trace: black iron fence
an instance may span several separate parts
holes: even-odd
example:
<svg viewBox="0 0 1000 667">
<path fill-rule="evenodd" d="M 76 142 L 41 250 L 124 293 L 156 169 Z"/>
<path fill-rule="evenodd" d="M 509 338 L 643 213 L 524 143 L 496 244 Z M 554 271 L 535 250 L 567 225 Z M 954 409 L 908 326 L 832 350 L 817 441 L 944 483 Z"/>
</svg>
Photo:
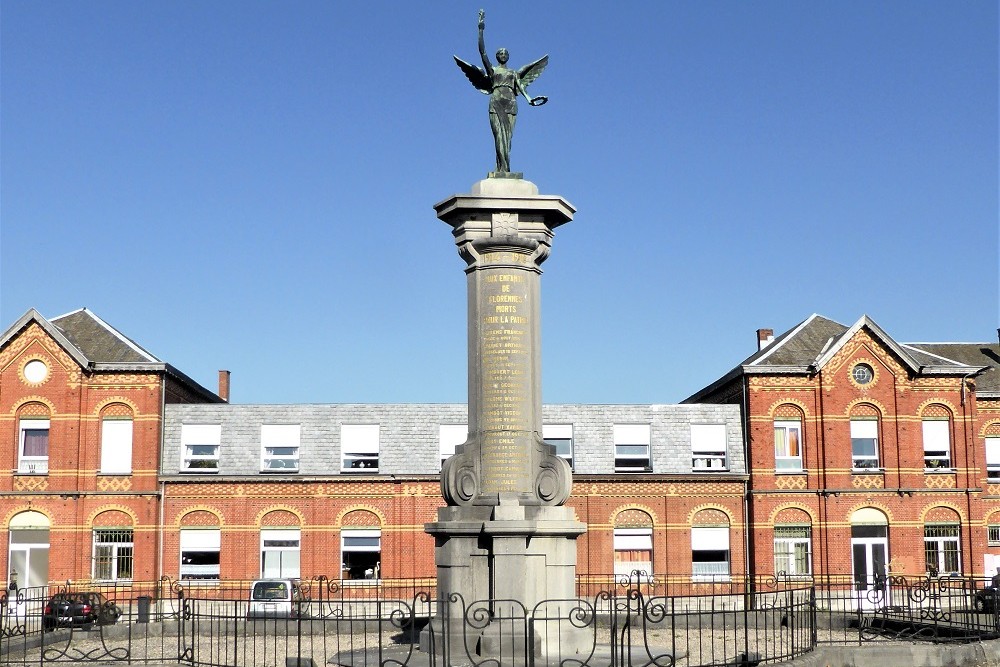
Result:
<svg viewBox="0 0 1000 667">
<path fill-rule="evenodd" d="M 987 580 L 956 577 L 889 577 L 860 582 L 849 576 L 811 580 L 777 576 L 714 582 L 654 579 L 635 572 L 629 576 L 580 577 L 575 599 L 545 601 L 529 609 L 517 601 L 467 601 L 459 595 L 435 591 L 434 580 L 378 580 L 360 584 L 318 577 L 300 582 L 294 599 L 262 609 L 250 600 L 251 582 L 135 582 L 119 585 L 75 584 L 9 591 L 0 598 L 0 664 L 43 664 L 53 662 L 175 663 L 219 667 L 298 664 L 385 665 L 518 665 L 565 664 L 610 666 L 639 664 L 717 667 L 777 662 L 799 656 L 824 643 L 855 644 L 904 640 L 968 641 L 1000 637 L 1000 597 Z"/>
</svg>

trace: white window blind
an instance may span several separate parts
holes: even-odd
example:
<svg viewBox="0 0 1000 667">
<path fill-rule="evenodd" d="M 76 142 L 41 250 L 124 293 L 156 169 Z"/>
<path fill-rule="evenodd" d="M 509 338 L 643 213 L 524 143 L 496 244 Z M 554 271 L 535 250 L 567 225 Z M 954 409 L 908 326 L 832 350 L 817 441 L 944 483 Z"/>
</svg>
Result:
<svg viewBox="0 0 1000 667">
<path fill-rule="evenodd" d="M 217 529 L 182 529 L 180 532 L 180 548 L 182 551 L 187 550 L 195 551 L 202 550 L 219 550 L 221 545 L 221 531 Z"/>
<path fill-rule="evenodd" d="M 646 424 L 614 424 L 614 444 L 646 445 L 650 445 L 650 425 Z"/>
<path fill-rule="evenodd" d="M 987 465 L 994 466 L 1000 466 L 1000 437 L 985 437 L 986 459 Z"/>
<path fill-rule="evenodd" d="M 133 421 L 129 419 L 103 419 L 102 424 L 101 447 L 101 472 L 107 474 L 115 474 L 130 473 L 132 468 Z"/>
<path fill-rule="evenodd" d="M 872 439 L 877 438 L 878 432 L 878 424 L 877 420 L 864 420 L 852 419 L 850 423 L 851 427 L 851 437 L 859 439 Z"/>
<path fill-rule="evenodd" d="M 692 452 L 725 452 L 727 447 L 726 430 L 725 424 L 691 424 L 691 430 Z"/>
<path fill-rule="evenodd" d="M 650 529 L 614 529 L 614 548 L 616 551 L 629 550 L 652 550 L 652 537 Z"/>
<path fill-rule="evenodd" d="M 345 425 L 341 425 L 341 443 L 342 451 L 361 454 L 379 454 L 379 425 Z"/>
<path fill-rule="evenodd" d="M 462 444 L 466 441 L 468 433 L 468 427 L 464 424 L 443 424 L 439 426 L 439 433 L 440 453 L 442 461 L 454 454 L 457 446 Z"/>
<path fill-rule="evenodd" d="M 692 550 L 699 551 L 727 551 L 729 548 L 729 527 L 694 527 L 691 532 L 692 546 Z"/>
<path fill-rule="evenodd" d="M 181 437 L 182 445 L 198 444 L 211 445 L 219 445 L 221 441 L 221 425 L 201 425 L 183 424 Z"/>
<path fill-rule="evenodd" d="M 945 452 L 949 450 L 949 422 L 946 420 L 925 420 L 922 422 L 923 430 L 923 443 L 925 452 Z"/>
<path fill-rule="evenodd" d="M 300 425 L 263 425 L 261 428 L 261 443 L 263 447 L 298 447 L 300 442 Z"/>
</svg>

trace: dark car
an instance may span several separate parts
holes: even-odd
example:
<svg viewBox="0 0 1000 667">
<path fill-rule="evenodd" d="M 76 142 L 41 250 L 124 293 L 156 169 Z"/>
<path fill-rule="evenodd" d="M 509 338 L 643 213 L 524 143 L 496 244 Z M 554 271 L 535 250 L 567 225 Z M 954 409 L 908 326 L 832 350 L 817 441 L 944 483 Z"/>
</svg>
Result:
<svg viewBox="0 0 1000 667">
<path fill-rule="evenodd" d="M 998 609 L 998 592 L 997 588 L 991 586 L 976 591 L 973 602 L 975 610 L 982 613 L 995 613 Z"/>
<path fill-rule="evenodd" d="M 46 604 L 43 610 L 43 629 L 50 630 L 59 627 L 74 627 L 87 628 L 95 625 L 105 625 L 114 624 L 121 615 L 121 610 L 112 602 L 106 599 L 102 594 L 95 592 L 71 592 L 54 594 Z"/>
</svg>

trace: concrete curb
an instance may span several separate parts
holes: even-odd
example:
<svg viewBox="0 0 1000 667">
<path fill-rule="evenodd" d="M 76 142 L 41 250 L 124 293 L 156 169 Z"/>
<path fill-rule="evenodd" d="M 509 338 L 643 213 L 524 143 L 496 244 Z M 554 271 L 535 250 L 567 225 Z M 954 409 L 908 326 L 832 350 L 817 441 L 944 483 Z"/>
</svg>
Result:
<svg viewBox="0 0 1000 667">
<path fill-rule="evenodd" d="M 882 646 L 869 644 L 858 646 L 821 646 L 808 654 L 797 659 L 775 664 L 780 667 L 886 667 L 903 666 L 924 667 L 1000 667 L 1000 640 L 991 640 L 978 643 L 960 644 L 916 644 Z"/>
</svg>

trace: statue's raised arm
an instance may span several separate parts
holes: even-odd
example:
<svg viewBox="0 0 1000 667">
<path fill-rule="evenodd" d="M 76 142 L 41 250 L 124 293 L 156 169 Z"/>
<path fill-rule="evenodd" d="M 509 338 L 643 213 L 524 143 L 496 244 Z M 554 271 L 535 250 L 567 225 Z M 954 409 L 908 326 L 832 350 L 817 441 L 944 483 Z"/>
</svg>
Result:
<svg viewBox="0 0 1000 667">
<path fill-rule="evenodd" d="M 486 50 L 484 38 L 485 22 L 485 12 L 479 9 L 478 32 L 478 45 L 484 68 L 479 68 L 455 56 L 454 60 L 475 88 L 490 95 L 489 110 L 491 128 L 494 136 L 496 153 L 496 173 L 510 174 L 509 161 L 511 141 L 517 114 L 517 96 L 521 95 L 533 106 L 539 106 L 548 101 L 546 96 L 531 97 L 527 91 L 527 86 L 537 79 L 548 64 L 547 55 L 517 70 L 508 69 L 507 64 L 510 55 L 504 47 L 496 52 L 497 65 L 491 63 Z"/>
</svg>

